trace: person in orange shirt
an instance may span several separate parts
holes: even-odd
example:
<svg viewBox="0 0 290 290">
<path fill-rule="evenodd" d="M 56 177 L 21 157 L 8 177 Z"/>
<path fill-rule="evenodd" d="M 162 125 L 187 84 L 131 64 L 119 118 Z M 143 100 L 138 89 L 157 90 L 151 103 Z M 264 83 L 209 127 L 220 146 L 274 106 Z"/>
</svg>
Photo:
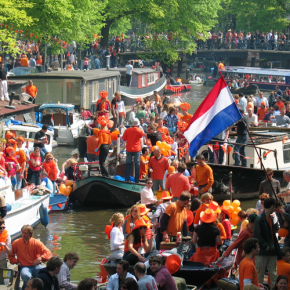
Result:
<svg viewBox="0 0 290 290">
<path fill-rule="evenodd" d="M 249 238 L 251 239 L 246 240 L 244 244 L 243 245 L 243 249 L 245 254 L 245 258 L 243 259 L 239 265 L 239 279 L 240 289 L 244 289 L 244 286 L 251 284 L 256 285 L 254 286 L 259 287 L 258 275 L 256 269 L 255 265 L 253 261 L 255 257 L 259 254 L 260 247 L 259 246 L 259 240 L 254 238 Z"/>
<path fill-rule="evenodd" d="M 276 100 L 278 101 L 274 104 L 277 105 L 279 108 L 279 110 L 282 110 L 280 109 L 286 105 L 282 102 L 282 97 L 281 96 L 277 96 Z"/>
<path fill-rule="evenodd" d="M 47 172 L 47 176 L 51 181 L 53 184 L 53 194 L 55 191 L 55 182 L 57 178 L 58 170 L 56 163 L 55 163 L 53 155 L 51 153 L 47 153 L 45 156 L 45 159 L 42 165 L 43 169 Z"/>
<path fill-rule="evenodd" d="M 96 128 L 93 131 L 93 135 L 87 137 L 86 144 L 87 142 L 87 158 L 89 162 L 94 162 L 98 160 L 99 160 L 99 152 L 97 152 L 96 154 L 95 149 L 98 148 L 99 142 L 98 134 L 99 134 L 100 129 Z"/>
<path fill-rule="evenodd" d="M 265 106 L 265 102 L 261 102 L 261 106 L 258 110 L 257 113 L 258 117 L 258 121 L 263 120 L 265 116 L 268 111 L 268 110 Z"/>
<path fill-rule="evenodd" d="M 30 79 L 29 84 L 30 85 L 26 86 L 26 93 L 30 95 L 31 96 L 29 100 L 30 101 L 34 104 L 35 104 L 35 102 L 38 90 L 37 90 L 36 86 L 33 85 L 33 81 L 31 80 Z"/>
<path fill-rule="evenodd" d="M 149 155 L 149 151 L 147 147 L 143 147 L 142 150 L 142 154 L 140 158 L 140 174 L 139 179 L 144 179 L 148 177 L 149 161 L 150 157 Z"/>
<path fill-rule="evenodd" d="M 23 54 L 21 59 L 20 63 L 22 67 L 28 67 L 28 60 L 26 56 L 26 55 Z"/>
<path fill-rule="evenodd" d="M 185 123 L 189 124 L 192 118 L 192 115 L 188 113 L 188 111 L 190 108 L 191 107 L 190 104 L 186 103 L 182 103 L 180 106 L 180 107 L 182 111 L 183 115 L 180 119 L 182 122 L 187 122 Z"/>
<path fill-rule="evenodd" d="M 158 91 L 154 91 L 155 106 L 157 107 L 158 113 L 159 114 L 161 113 L 162 105 L 162 100 L 158 93 L 156 92 Z"/>
<path fill-rule="evenodd" d="M 100 130 L 98 133 L 99 143 L 97 148 L 94 152 L 98 152 L 99 149 L 99 162 L 102 175 L 108 177 L 109 175 L 105 165 L 106 158 L 109 152 L 109 148 L 111 144 L 111 136 L 107 126 L 109 119 L 103 116 L 102 118 L 98 117 L 98 123 L 101 125 Z"/>
<path fill-rule="evenodd" d="M 167 127 L 163 126 L 163 120 L 161 119 L 157 119 L 157 125 L 158 125 L 156 129 L 158 131 L 163 135 L 164 134 L 169 136 L 169 131 Z"/>
<path fill-rule="evenodd" d="M 43 56 L 39 55 L 36 60 L 36 64 L 41 66 L 43 62 L 42 57 Z"/>
<path fill-rule="evenodd" d="M 282 259 L 277 261 L 277 276 L 284 275 L 288 278 L 288 281 L 290 281 L 290 248 L 288 247 L 284 247 L 281 251 L 281 253 Z M 287 290 L 290 290 L 290 283 L 288 283 Z"/>
<path fill-rule="evenodd" d="M 224 64 L 220 61 L 219 60 L 218 69 L 221 70 L 225 70 L 225 68 Z"/>
<path fill-rule="evenodd" d="M 46 248 L 42 242 L 37 239 L 32 238 L 33 232 L 33 228 L 29 225 L 25 225 L 21 228 L 22 238 L 17 239 L 13 242 L 11 248 L 12 248 L 11 252 L 8 256 L 10 263 L 19 265 L 21 267 L 20 274 L 23 281 L 23 285 L 22 289 L 25 289 L 28 282 L 32 277 L 36 277 L 40 269 L 45 267 L 40 264 L 47 261 L 51 258 L 51 252 Z"/>
<path fill-rule="evenodd" d="M 213 196 L 209 193 L 205 193 L 201 196 L 201 200 L 203 204 L 196 210 L 196 212 L 194 220 L 194 227 L 198 226 L 200 222 L 200 216 L 201 212 L 205 211 L 206 210 L 213 199 Z"/>
<path fill-rule="evenodd" d="M 146 135 L 144 135 L 143 130 L 139 128 L 140 123 L 138 119 L 134 119 L 132 123 L 132 127 L 125 130 L 124 134 L 123 134 L 122 138 L 126 143 L 126 150 L 127 154 L 126 161 L 126 170 L 125 181 L 129 181 L 130 177 L 132 160 L 132 157 L 134 157 L 135 171 L 135 182 L 139 182 L 140 163 L 141 143 L 141 138 Z"/>
<path fill-rule="evenodd" d="M 22 187 L 22 181 L 25 177 L 26 163 L 26 156 L 25 152 L 21 149 L 17 148 L 16 150 L 16 154 L 15 156 L 18 161 L 19 165 L 19 170 L 17 170 L 16 175 L 17 184 L 16 185 L 16 189 L 21 189 Z"/>
</svg>

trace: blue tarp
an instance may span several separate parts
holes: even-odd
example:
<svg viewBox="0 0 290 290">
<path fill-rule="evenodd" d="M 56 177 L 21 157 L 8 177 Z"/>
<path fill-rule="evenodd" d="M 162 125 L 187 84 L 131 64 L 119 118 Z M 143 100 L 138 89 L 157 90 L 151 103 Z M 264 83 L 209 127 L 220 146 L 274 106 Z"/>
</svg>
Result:
<svg viewBox="0 0 290 290">
<path fill-rule="evenodd" d="M 115 175 L 113 179 L 115 179 L 121 181 L 125 181 L 125 178 L 118 175 L 116 175 L 116 177 Z M 130 177 L 130 182 L 134 182 L 135 184 L 135 178 L 131 176 Z"/>
<path fill-rule="evenodd" d="M 24 127 L 27 123 L 15 120 L 9 119 L 11 120 L 8 120 L 5 124 L 6 126 L 13 125 L 24 125 Z M 43 125 L 44 124 L 38 123 L 32 125 L 38 126 L 41 129 Z M 48 130 L 53 131 L 55 130 L 53 128 L 49 126 L 48 129 Z"/>
</svg>

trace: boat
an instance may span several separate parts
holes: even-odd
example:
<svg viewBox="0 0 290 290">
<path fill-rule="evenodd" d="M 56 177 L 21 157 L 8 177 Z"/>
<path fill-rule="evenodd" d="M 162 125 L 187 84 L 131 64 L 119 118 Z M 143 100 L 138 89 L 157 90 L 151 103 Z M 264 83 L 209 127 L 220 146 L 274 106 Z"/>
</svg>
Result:
<svg viewBox="0 0 290 290">
<path fill-rule="evenodd" d="M 230 255 L 226 258 L 220 264 L 212 263 L 214 264 L 205 265 L 201 263 L 189 261 L 183 261 L 183 265 L 177 272 L 173 274 L 173 277 L 180 277 L 185 279 L 186 283 L 190 285 L 195 285 L 199 289 L 212 279 L 214 276 L 222 270 L 226 270 L 230 269 L 233 265 L 234 261 L 234 256 Z M 111 261 L 102 265 L 106 271 L 110 276 L 116 273 L 117 262 Z M 130 272 L 134 275 L 134 266 L 130 266 Z M 147 275 L 153 274 L 149 268 L 147 271 Z"/>
<path fill-rule="evenodd" d="M 60 211 L 67 210 L 69 208 L 68 205 L 68 197 L 63 194 L 56 194 L 52 196 L 50 196 L 49 201 L 49 211 Z"/>
<path fill-rule="evenodd" d="M 168 85 L 168 83 L 165 87 L 164 94 L 169 94 L 181 92 L 187 92 L 191 90 L 191 84 L 172 85 Z"/>
<path fill-rule="evenodd" d="M 275 87 L 278 86 L 283 91 L 290 86 L 290 70 L 284 69 L 273 69 L 267 68 L 269 69 L 253 67 L 231 66 L 225 66 L 225 70 L 220 71 L 224 77 L 226 82 L 229 83 L 233 79 L 247 79 L 249 84 L 250 85 L 254 84 L 258 86 L 260 90 L 264 90 L 275 91 Z M 219 78 L 214 78 L 215 82 Z"/>
<path fill-rule="evenodd" d="M 31 153 L 34 149 L 34 138 L 36 133 L 40 131 L 43 125 L 39 123 L 33 124 L 23 122 L 11 119 L 5 123 L 5 124 L 3 128 L 3 133 L 2 137 L 5 138 L 6 132 L 9 131 L 13 132 L 17 136 L 21 136 L 25 139 L 26 143 L 22 146 L 28 148 Z M 49 127 L 46 133 L 47 139 L 49 143 L 44 145 L 46 146 L 45 147 L 48 152 L 51 152 L 53 148 L 57 146 L 57 141 L 53 140 L 54 132 L 53 128 Z"/>
<path fill-rule="evenodd" d="M 85 128 L 85 122 L 79 113 L 75 112 L 75 106 L 71 104 L 51 103 L 47 103 L 40 106 L 39 110 L 42 115 L 41 117 L 40 123 L 44 124 L 48 124 L 48 125 L 53 127 L 54 131 L 54 136 L 59 146 L 60 145 L 76 145 L 77 139 L 80 135 L 81 131 Z"/>
<path fill-rule="evenodd" d="M 205 75 L 203 74 L 198 75 L 199 74 L 193 74 L 195 75 L 191 75 L 189 80 L 188 81 L 190 85 L 195 86 L 203 86 L 206 79 Z M 200 77 L 201 80 L 199 81 L 200 80 L 196 80 L 197 75 L 198 77 Z"/>
<path fill-rule="evenodd" d="M 120 92 L 125 105 L 126 106 L 131 106 L 137 103 L 136 102 L 137 98 L 142 98 L 149 97 L 153 98 L 154 91 L 157 91 L 159 95 L 163 95 L 165 84 L 166 86 L 166 80 L 164 76 L 161 76 L 160 72 L 158 72 L 150 68 L 134 68 L 130 87 L 126 87 L 126 68 L 115 68 L 120 72 L 121 76 Z"/>
<path fill-rule="evenodd" d="M 224 159 L 224 164 L 220 164 L 207 163 L 213 169 L 214 179 L 214 183 L 212 187 L 214 199 L 218 201 L 229 199 L 230 173 L 232 171 L 232 193 L 234 199 L 244 200 L 255 199 L 259 197 L 259 186 L 261 181 L 265 180 L 266 176 L 259 158 L 259 156 L 262 156 L 262 161 L 265 168 L 272 168 L 274 172 L 274 178 L 280 181 L 281 189 L 286 188 L 287 184 L 283 177 L 283 172 L 289 169 L 290 161 L 290 142 L 288 133 L 290 129 L 288 129 L 288 132 L 270 132 L 266 130 L 262 130 L 250 133 L 253 139 L 258 152 L 257 154 L 254 147 L 250 141 L 247 142 L 246 149 L 247 167 L 234 166 L 233 151 Z M 199 154 L 203 154 L 208 162 L 208 145 L 204 145 L 199 149 Z M 233 139 L 234 133 L 233 133 L 228 141 L 228 146 L 234 147 L 235 143 L 235 139 Z"/>
<path fill-rule="evenodd" d="M 47 215 L 49 203 L 49 195 L 31 195 L 33 188 L 28 186 L 28 187 L 18 190 L 13 191 L 12 188 L 10 178 L 3 178 L 3 176 L 0 180 L 0 195 L 5 198 L 6 205 L 8 209 L 7 214 L 4 218 L 7 230 L 10 235 L 12 240 L 16 238 L 21 235 L 21 230 L 22 226 L 28 224 L 32 226 L 32 227 L 36 226 L 39 222 L 47 220 L 48 222 L 48 217 Z"/>
<path fill-rule="evenodd" d="M 241 88 L 230 88 L 231 93 L 234 94 L 238 94 L 243 93 L 245 95 L 254 95 L 258 93 L 259 92 L 259 88 L 257 84 L 250 84 L 249 86 Z"/>
</svg>

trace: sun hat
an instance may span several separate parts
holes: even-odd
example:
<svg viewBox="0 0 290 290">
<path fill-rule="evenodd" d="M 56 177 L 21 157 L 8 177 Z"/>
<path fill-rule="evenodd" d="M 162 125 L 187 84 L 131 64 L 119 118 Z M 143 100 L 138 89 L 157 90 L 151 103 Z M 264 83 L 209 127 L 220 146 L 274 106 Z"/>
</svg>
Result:
<svg viewBox="0 0 290 290">
<path fill-rule="evenodd" d="M 139 119 L 135 118 L 132 122 L 132 126 L 139 126 L 140 124 L 140 123 Z"/>
<path fill-rule="evenodd" d="M 168 191 L 162 191 L 161 195 L 161 199 L 164 200 L 170 200 L 174 197 L 173 196 L 172 197 Z"/>
<path fill-rule="evenodd" d="M 181 260 L 180 256 L 176 255 L 177 254 L 172 254 L 166 258 L 165 266 L 166 266 L 171 275 L 177 272 L 180 268 L 181 264 Z"/>
<path fill-rule="evenodd" d="M 147 205 L 142 204 L 138 204 L 138 206 L 140 210 L 140 216 L 146 215 L 150 210 L 150 209 L 145 206 Z"/>
<path fill-rule="evenodd" d="M 219 214 L 221 211 L 221 210 L 217 202 L 213 201 L 211 201 L 208 207 L 208 208 L 213 210 L 215 212 Z"/>
<path fill-rule="evenodd" d="M 24 138 L 21 136 L 20 135 L 17 139 L 17 140 L 22 142 L 23 144 L 25 142 Z"/>
<path fill-rule="evenodd" d="M 204 210 L 206 211 L 201 212 L 200 217 L 201 221 L 205 223 L 210 223 L 214 222 L 217 216 L 217 212 L 216 214 L 212 209 L 207 208 L 209 209 Z"/>
<path fill-rule="evenodd" d="M 168 174 L 176 172 L 175 171 L 175 167 L 173 166 L 169 166 L 168 170 Z"/>
<path fill-rule="evenodd" d="M 221 211 L 223 212 L 230 217 L 230 214 L 228 210 L 228 207 L 227 207 L 223 205 L 223 206 L 220 207 Z"/>
<path fill-rule="evenodd" d="M 147 225 L 143 219 L 138 220 L 136 221 L 134 226 L 132 230 L 132 231 L 138 228 L 142 227 L 146 227 L 147 229 Z"/>
</svg>

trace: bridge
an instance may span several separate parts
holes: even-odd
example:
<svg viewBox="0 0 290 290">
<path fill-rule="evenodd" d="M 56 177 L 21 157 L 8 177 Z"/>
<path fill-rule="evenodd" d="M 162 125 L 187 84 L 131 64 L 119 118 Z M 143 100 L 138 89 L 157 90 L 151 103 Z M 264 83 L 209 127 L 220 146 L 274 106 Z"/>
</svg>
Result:
<svg viewBox="0 0 290 290">
<path fill-rule="evenodd" d="M 281 67 L 288 69 L 290 69 L 290 51 L 278 51 L 274 50 L 254 49 L 206 49 L 202 48 L 204 49 L 195 50 L 195 52 L 191 55 L 180 52 L 179 55 L 180 60 L 178 61 L 170 67 L 174 77 L 180 76 L 181 78 L 185 78 L 186 72 L 186 64 L 191 63 L 197 58 L 201 61 L 215 61 L 222 60 L 226 65 L 237 66 L 244 66 L 261 67 L 265 66 L 265 62 L 272 61 L 281 61 Z M 126 61 L 140 58 L 143 55 L 147 57 L 152 55 L 152 59 L 156 57 L 156 52 L 148 52 L 139 50 L 139 51 L 119 53 L 120 61 L 121 64 Z"/>
</svg>

